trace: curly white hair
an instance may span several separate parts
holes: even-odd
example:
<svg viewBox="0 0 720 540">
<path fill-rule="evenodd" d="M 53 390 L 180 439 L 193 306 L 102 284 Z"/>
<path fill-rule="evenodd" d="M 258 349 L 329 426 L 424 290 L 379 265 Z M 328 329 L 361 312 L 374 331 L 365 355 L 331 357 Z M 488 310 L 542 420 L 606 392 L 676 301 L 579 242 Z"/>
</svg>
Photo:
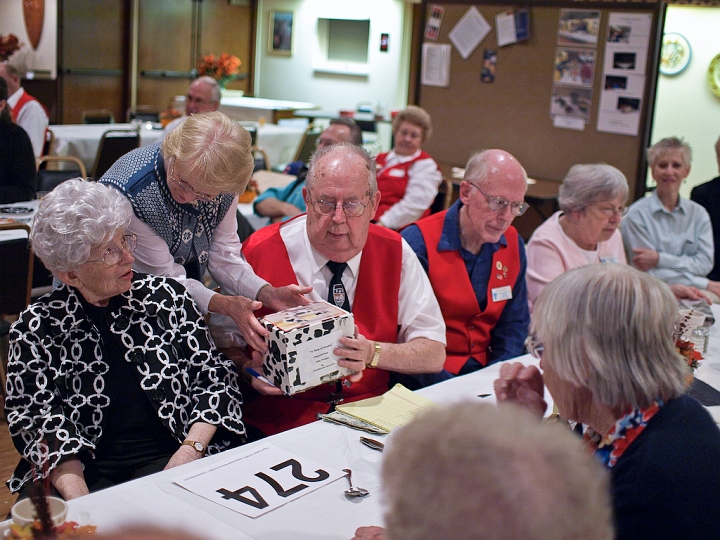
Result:
<svg viewBox="0 0 720 540">
<path fill-rule="evenodd" d="M 35 216 L 30 237 L 34 252 L 41 260 L 49 271 L 55 275 L 59 272 L 74 270 L 88 260 L 92 249 L 108 241 L 129 225 L 132 214 L 132 210 L 126 198 L 114 188 L 78 178 L 65 181 L 44 197 Z"/>
</svg>

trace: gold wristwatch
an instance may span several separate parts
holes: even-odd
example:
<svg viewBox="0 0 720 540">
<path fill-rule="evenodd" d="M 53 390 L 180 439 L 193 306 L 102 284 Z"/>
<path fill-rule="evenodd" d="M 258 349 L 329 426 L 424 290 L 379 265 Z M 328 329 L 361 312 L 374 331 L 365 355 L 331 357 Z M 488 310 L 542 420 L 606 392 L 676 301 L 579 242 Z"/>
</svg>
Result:
<svg viewBox="0 0 720 540">
<path fill-rule="evenodd" d="M 375 341 L 374 344 L 374 353 L 372 357 L 371 361 L 369 365 L 370 368 L 377 368 L 379 363 L 381 350 L 381 346 L 379 342 Z"/>
<path fill-rule="evenodd" d="M 197 452 L 201 454 L 201 456 L 204 455 L 206 449 L 204 445 L 200 442 L 198 441 L 186 440 L 184 441 L 183 441 L 182 445 L 187 445 L 193 447 Z"/>
</svg>

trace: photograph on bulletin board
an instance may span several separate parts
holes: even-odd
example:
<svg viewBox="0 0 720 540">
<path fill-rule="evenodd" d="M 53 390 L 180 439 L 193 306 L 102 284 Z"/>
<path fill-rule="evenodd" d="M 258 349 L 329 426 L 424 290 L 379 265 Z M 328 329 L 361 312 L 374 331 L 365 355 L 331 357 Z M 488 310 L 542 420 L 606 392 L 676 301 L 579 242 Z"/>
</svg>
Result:
<svg viewBox="0 0 720 540">
<path fill-rule="evenodd" d="M 586 86 L 591 87 L 593 83 L 595 70 L 595 62 L 596 52 L 593 50 L 572 49 L 558 48 L 556 50 L 554 66 L 554 83 L 578 86 Z"/>
<path fill-rule="evenodd" d="M 582 119 L 586 124 L 589 120 L 590 111 L 592 103 L 592 89 L 588 88 L 581 88 L 555 85 L 553 89 L 553 95 L 551 101 L 551 117 L 562 116 Z"/>
<path fill-rule="evenodd" d="M 560 17 L 558 25 L 558 45 L 591 46 L 597 46 L 600 23 L 600 11 L 590 10 L 562 9 L 560 13 Z"/>
</svg>

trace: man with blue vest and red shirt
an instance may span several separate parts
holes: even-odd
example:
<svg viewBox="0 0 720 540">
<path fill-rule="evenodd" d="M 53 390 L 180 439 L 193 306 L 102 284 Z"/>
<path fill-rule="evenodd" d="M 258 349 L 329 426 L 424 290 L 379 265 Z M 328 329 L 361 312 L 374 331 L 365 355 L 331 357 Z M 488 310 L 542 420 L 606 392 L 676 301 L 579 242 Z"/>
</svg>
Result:
<svg viewBox="0 0 720 540">
<path fill-rule="evenodd" d="M 361 147 L 344 141 L 317 151 L 311 160 L 306 185 L 303 191 L 308 213 L 261 229 L 244 242 L 243 253 L 257 274 L 275 286 L 293 283 L 314 288 L 306 297 L 312 301 L 327 300 L 353 313 L 358 332 L 354 338 L 341 338 L 333 354 L 341 358 L 337 364 L 357 371 L 343 383 L 325 384 L 288 398 L 277 389 L 253 377 L 252 386 L 262 395 L 247 401 L 243 408 L 243 420 L 269 435 L 316 420 L 316 413 L 328 413 L 341 398 L 346 402 L 379 395 L 388 390 L 390 371 L 405 374 L 439 372 L 445 359 L 445 325 L 430 283 L 415 254 L 398 233 L 370 223 L 380 199 L 372 157 Z M 253 354 L 254 369 L 259 369 L 260 356 Z"/>
<path fill-rule="evenodd" d="M 471 156 L 466 167 L 458 201 L 446 211 L 428 217 L 403 230 L 402 235 L 415 252 L 429 277 L 438 300 L 447 326 L 447 354 L 443 371 L 437 374 L 408 377 L 401 382 L 416 388 L 480 369 L 492 363 L 525 354 L 524 344 L 530 320 L 525 279 L 527 264 L 524 243 L 511 223 L 528 208 L 523 199 L 527 189 L 527 176 L 519 162 L 510 154 L 501 150 L 488 150 Z"/>
<path fill-rule="evenodd" d="M 20 83 L 20 76 L 17 68 L 5 62 L 0 62 L 0 76 L 6 80 L 8 88 L 8 98 L 7 103 L 10 108 L 13 120 L 27 132 L 32 144 L 36 159 L 42 155 L 46 132 L 49 122 L 47 111 L 39 101 L 24 90 Z"/>
</svg>

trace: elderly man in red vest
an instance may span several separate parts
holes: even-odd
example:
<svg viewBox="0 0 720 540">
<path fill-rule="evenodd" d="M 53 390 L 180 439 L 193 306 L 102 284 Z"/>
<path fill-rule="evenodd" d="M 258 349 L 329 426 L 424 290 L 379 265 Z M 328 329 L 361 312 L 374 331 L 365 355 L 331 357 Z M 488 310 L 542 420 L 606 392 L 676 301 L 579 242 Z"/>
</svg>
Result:
<svg viewBox="0 0 720 540">
<path fill-rule="evenodd" d="M 35 98 L 26 92 L 21 86 L 19 72 L 14 66 L 5 62 L 0 64 L 0 75 L 7 83 L 9 97 L 7 101 L 13 120 L 27 132 L 32 144 L 36 159 L 42 155 L 46 132 L 49 122 L 48 114 L 44 106 Z"/>
<path fill-rule="evenodd" d="M 445 212 L 432 215 L 403 230 L 402 235 L 416 253 L 429 277 L 438 300 L 447 326 L 447 356 L 443 370 L 438 374 L 403 377 L 401 382 L 412 388 L 429 385 L 458 375 L 475 371 L 492 363 L 522 355 L 525 351 L 524 346 L 529 324 L 529 315 L 525 277 L 527 265 L 523 240 L 511 224 L 514 218 L 524 213 L 528 205 L 523 201 L 527 188 L 527 176 L 519 162 L 510 154 L 501 150 L 489 150 L 473 155 L 468 162 L 460 189 L 460 199 Z"/>
<path fill-rule="evenodd" d="M 262 395 L 244 405 L 243 420 L 269 435 L 315 420 L 317 412 L 328 413 L 340 396 L 346 402 L 382 394 L 387 390 L 391 371 L 399 373 L 431 373 L 441 370 L 445 355 L 445 327 L 438 304 L 428 280 L 414 253 L 399 234 L 370 223 L 380 199 L 376 181 L 374 161 L 363 148 L 345 141 L 317 151 L 311 160 L 304 195 L 308 213 L 259 230 L 245 242 L 243 252 L 257 274 L 276 286 L 294 284 L 312 287 L 314 292 L 307 295 L 311 301 L 327 300 L 353 313 L 358 330 L 355 338 L 341 338 L 334 352 L 341 359 L 338 364 L 358 372 L 342 384 L 326 384 L 287 398 L 278 389 L 253 378 L 252 384 Z"/>
</svg>

